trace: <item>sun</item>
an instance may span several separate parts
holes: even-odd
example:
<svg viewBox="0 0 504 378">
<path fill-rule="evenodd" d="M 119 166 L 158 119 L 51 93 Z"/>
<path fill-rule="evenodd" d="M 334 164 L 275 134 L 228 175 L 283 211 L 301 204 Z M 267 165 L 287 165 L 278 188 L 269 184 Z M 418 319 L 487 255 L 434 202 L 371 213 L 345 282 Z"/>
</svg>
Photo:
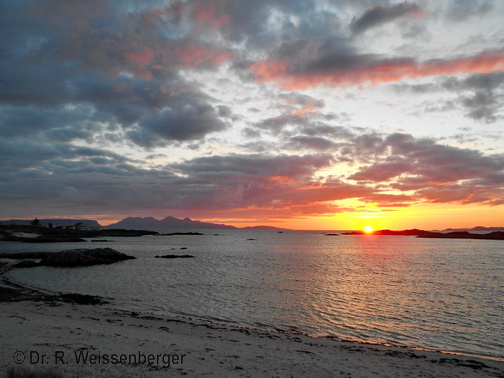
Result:
<svg viewBox="0 0 504 378">
<path fill-rule="evenodd" d="M 373 231 L 373 227 L 369 226 L 365 226 L 364 228 L 364 232 L 367 233 L 372 233 Z"/>
</svg>

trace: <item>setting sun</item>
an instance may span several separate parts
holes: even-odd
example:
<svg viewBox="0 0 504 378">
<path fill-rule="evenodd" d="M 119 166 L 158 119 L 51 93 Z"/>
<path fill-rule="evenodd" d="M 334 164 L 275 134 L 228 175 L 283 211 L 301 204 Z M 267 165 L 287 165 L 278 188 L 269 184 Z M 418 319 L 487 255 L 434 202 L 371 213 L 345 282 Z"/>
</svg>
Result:
<svg viewBox="0 0 504 378">
<path fill-rule="evenodd" d="M 372 233 L 373 231 L 373 227 L 369 226 L 365 226 L 364 228 L 364 232 L 367 233 Z"/>
</svg>

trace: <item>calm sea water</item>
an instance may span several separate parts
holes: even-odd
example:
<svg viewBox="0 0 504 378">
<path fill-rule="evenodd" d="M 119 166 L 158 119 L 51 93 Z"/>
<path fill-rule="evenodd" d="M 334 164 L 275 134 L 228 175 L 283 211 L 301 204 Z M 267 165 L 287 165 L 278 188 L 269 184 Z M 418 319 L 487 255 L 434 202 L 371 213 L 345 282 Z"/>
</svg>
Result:
<svg viewBox="0 0 504 378">
<path fill-rule="evenodd" d="M 203 236 L 149 236 L 138 238 L 109 238 L 113 243 L 34 244 L 0 243 L 0 252 L 31 251 L 58 251 L 70 248 L 110 247 L 138 258 L 112 265 L 77 268 L 57 268 L 43 267 L 13 270 L 7 274 L 12 279 L 38 287 L 56 291 L 98 295 L 113 298 L 115 306 L 127 309 L 161 314 L 189 316 L 248 326 L 298 331 L 317 336 L 330 335 L 353 340 L 395 344 L 504 358 L 504 242 L 485 240 L 425 239 L 400 236 L 326 236 L 324 232 L 288 231 L 202 230 Z M 154 259 L 158 254 L 192 254 L 194 259 Z"/>
</svg>

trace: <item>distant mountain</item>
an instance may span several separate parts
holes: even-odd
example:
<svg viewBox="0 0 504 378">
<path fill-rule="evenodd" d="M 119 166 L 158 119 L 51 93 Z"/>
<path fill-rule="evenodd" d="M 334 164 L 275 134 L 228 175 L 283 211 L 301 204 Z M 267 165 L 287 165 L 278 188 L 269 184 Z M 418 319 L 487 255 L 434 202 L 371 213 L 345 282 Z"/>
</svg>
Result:
<svg viewBox="0 0 504 378">
<path fill-rule="evenodd" d="M 271 226 L 265 226 L 262 225 L 258 226 L 254 226 L 244 227 L 241 229 L 256 230 L 287 230 L 289 229 L 275 227 Z"/>
<path fill-rule="evenodd" d="M 448 228 L 442 231 L 470 231 L 485 232 L 489 232 L 504 231 L 504 227 L 490 227 L 476 226 L 478 227 L 470 228 L 459 228 L 455 229 L 451 228 Z"/>
<path fill-rule="evenodd" d="M 144 230 L 161 231 L 171 229 L 235 229 L 235 227 L 233 226 L 196 221 L 191 220 L 190 218 L 180 219 L 169 216 L 161 220 L 157 220 L 152 217 L 130 217 L 118 222 L 107 226 L 107 228 L 114 229 L 127 229 Z"/>
<path fill-rule="evenodd" d="M 46 226 L 50 223 L 55 227 L 65 227 L 72 226 L 78 223 L 81 223 L 89 227 L 98 228 L 102 227 L 98 222 L 94 220 L 80 219 L 39 219 L 41 226 Z M 27 220 L 13 219 L 11 220 L 4 220 L 0 221 L 0 224 L 5 225 L 9 225 L 13 224 L 16 225 L 30 225 L 34 219 Z"/>
</svg>

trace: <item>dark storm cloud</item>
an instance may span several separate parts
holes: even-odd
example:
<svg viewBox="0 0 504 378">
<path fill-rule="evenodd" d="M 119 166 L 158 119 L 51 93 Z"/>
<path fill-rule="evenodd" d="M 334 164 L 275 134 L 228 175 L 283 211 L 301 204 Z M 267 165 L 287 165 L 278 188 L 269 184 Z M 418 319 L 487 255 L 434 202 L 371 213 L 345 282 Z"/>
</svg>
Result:
<svg viewBox="0 0 504 378">
<path fill-rule="evenodd" d="M 369 29 L 386 23 L 407 15 L 422 15 L 422 10 L 418 5 L 411 3 L 404 2 L 398 4 L 387 6 L 376 6 L 369 9 L 361 16 L 353 20 L 350 26 L 355 33 L 360 33 Z"/>
</svg>

